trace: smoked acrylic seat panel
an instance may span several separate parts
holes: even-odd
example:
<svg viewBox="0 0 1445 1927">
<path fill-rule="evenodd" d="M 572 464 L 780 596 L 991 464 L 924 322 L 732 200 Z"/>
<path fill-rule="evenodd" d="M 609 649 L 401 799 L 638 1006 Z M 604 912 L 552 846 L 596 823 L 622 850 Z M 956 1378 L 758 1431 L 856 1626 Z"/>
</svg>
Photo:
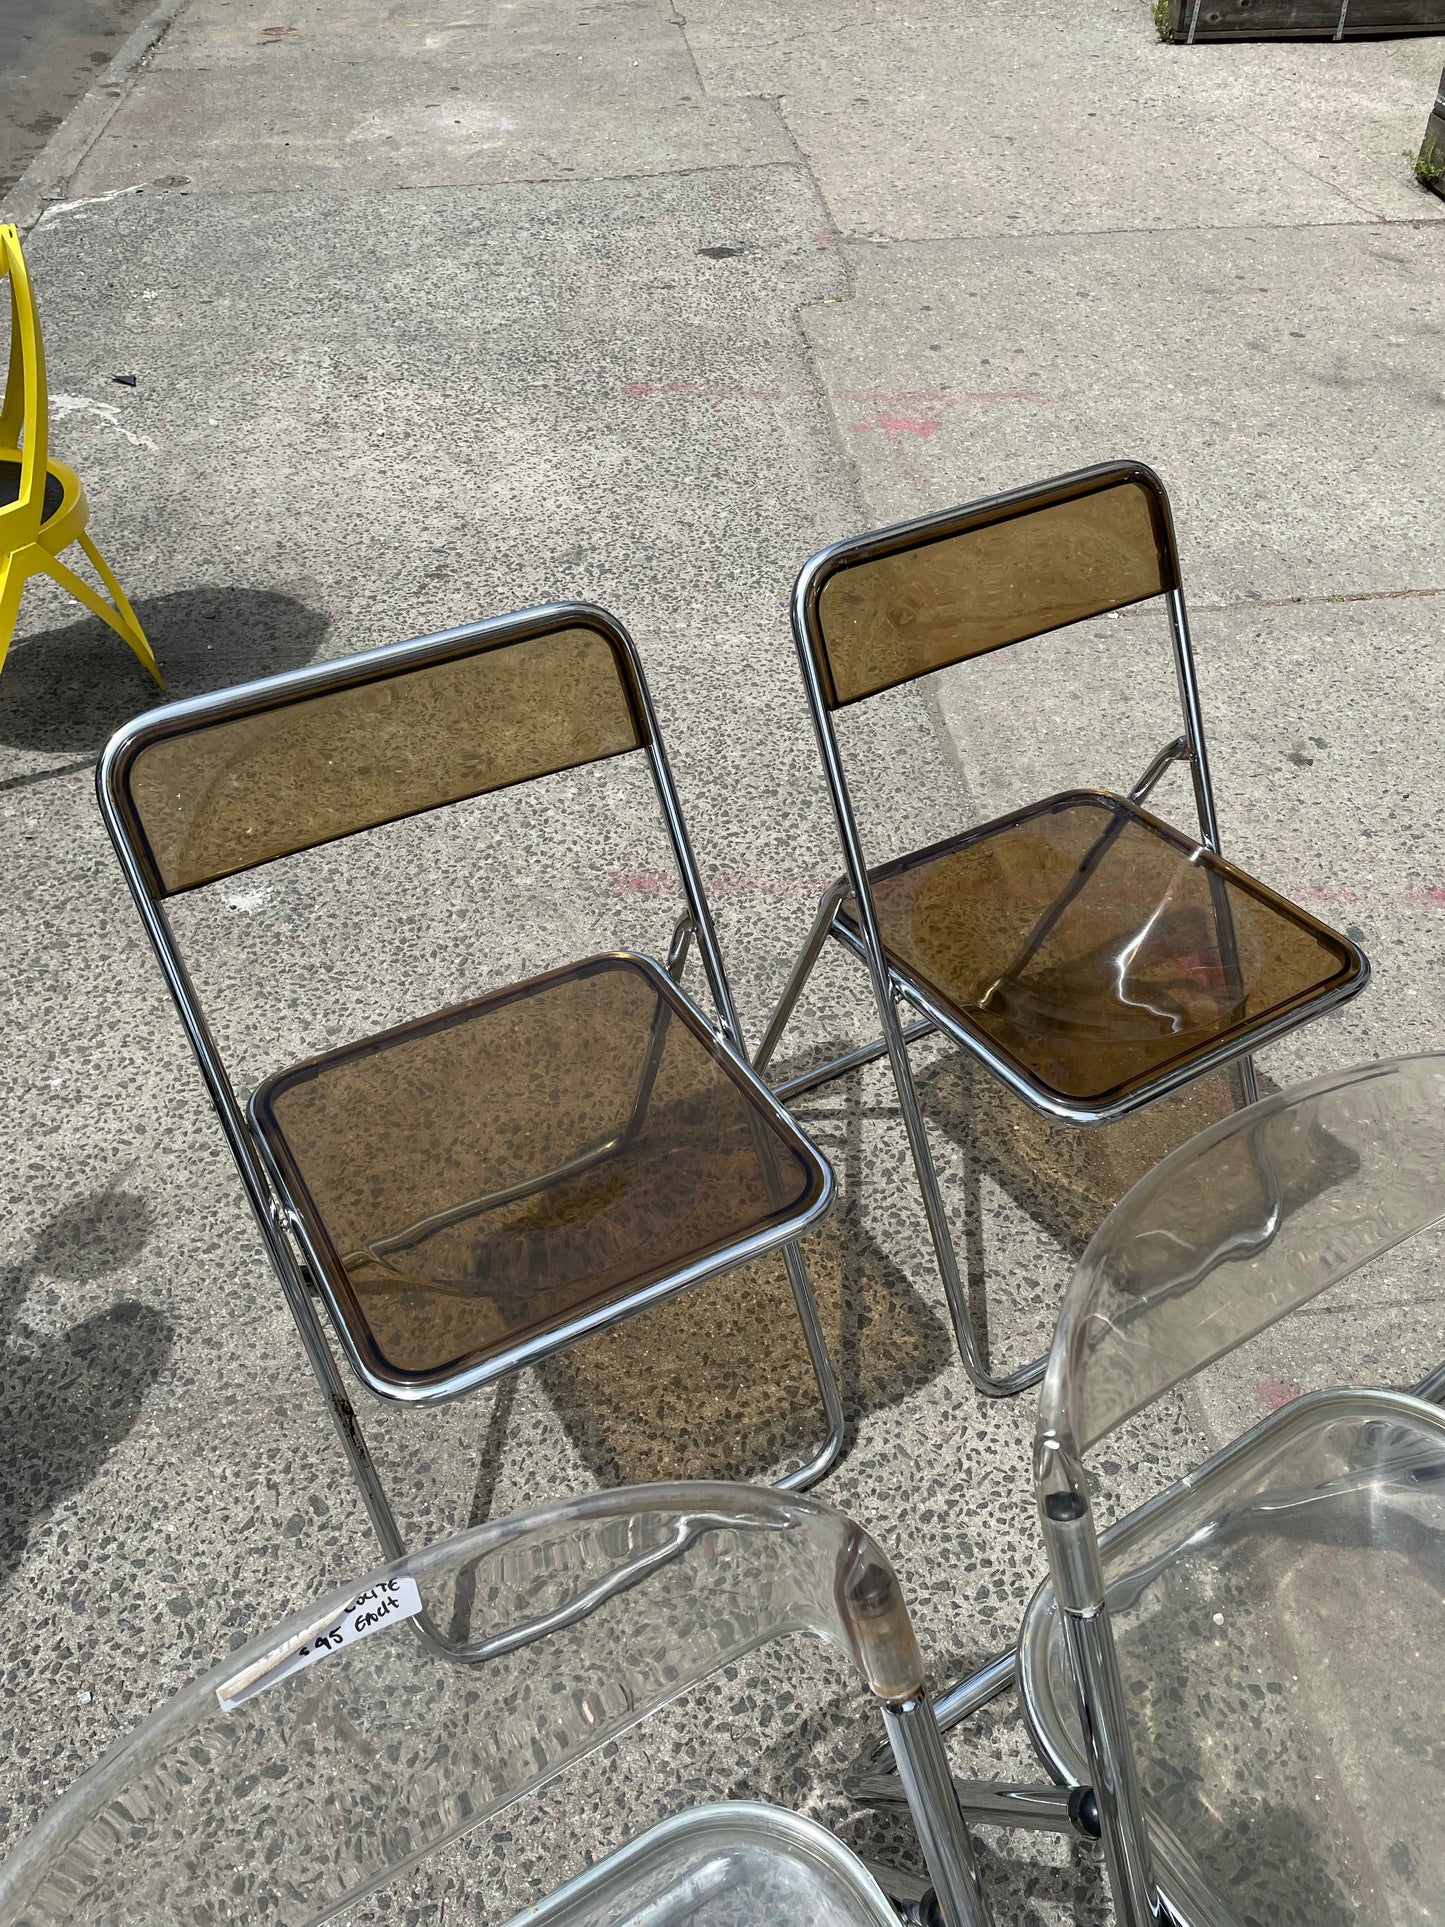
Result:
<svg viewBox="0 0 1445 1927">
<path fill-rule="evenodd" d="M 1339 1392 L 1312 1395 L 1266 1422 L 1241 1479 L 1206 1470 L 1198 1486 L 1176 1488 L 1105 1547 L 1110 1613 L 1160 1886 L 1182 1917 L 1292 1927 L 1380 1927 L 1445 1922 L 1445 1759 L 1434 1714 L 1445 1694 L 1445 1417 L 1409 1398 Z M 1047 1588 L 1031 1606 L 1019 1652 L 1027 1709 L 1041 1747 L 1055 1770 L 1077 1783 L 1089 1778 L 1062 1631 Z"/>
<path fill-rule="evenodd" d="M 638 958 L 614 956 L 593 959 L 324 1056 L 270 1078 L 252 1099 L 252 1114 L 303 1213 L 360 1345 L 378 1374 L 409 1381 L 453 1374 L 497 1351 L 707 1259 L 719 1259 L 744 1239 L 811 1212 L 823 1192 L 818 1166 L 780 1133 L 663 973 Z"/>
<path fill-rule="evenodd" d="M 1045 1097 L 1096 1104 L 1114 1102 L 1224 1044 L 1250 1035 L 1358 976 L 1364 961 L 1348 941 L 1165 824 L 1112 795 L 1073 791 L 869 872 L 884 952 L 893 968 L 931 993 L 964 1030 L 986 1038 Z"/>
</svg>

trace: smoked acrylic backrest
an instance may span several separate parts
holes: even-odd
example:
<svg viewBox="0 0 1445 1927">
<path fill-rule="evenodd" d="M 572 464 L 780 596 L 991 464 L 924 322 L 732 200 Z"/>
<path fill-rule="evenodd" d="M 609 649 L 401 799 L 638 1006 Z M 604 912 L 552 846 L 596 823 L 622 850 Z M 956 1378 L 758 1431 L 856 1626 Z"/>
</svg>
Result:
<svg viewBox="0 0 1445 1927">
<path fill-rule="evenodd" d="M 126 738 L 106 770 L 106 789 L 150 888 L 161 898 L 354 833 L 525 781 L 650 746 L 652 729 L 629 641 L 603 612 L 570 605 L 534 611 L 484 635 L 459 630 L 399 648 L 327 664 L 172 708 L 149 730 L 142 721 Z"/>
<path fill-rule="evenodd" d="M 799 581 L 799 615 L 827 709 L 837 709 L 922 675 L 1178 588 L 1179 578 L 1169 506 L 1159 478 L 1142 463 L 1118 463 L 998 497 L 981 507 L 954 511 L 834 545 L 815 559 Z"/>
</svg>

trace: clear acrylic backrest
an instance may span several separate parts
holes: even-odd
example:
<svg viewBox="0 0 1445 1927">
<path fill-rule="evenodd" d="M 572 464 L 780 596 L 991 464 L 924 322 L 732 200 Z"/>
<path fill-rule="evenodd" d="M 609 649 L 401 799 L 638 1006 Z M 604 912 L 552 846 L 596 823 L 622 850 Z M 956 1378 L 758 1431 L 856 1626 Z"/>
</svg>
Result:
<svg viewBox="0 0 1445 1927">
<path fill-rule="evenodd" d="M 1084 1253 L 1068 1290 L 1044 1381 L 1039 1420 L 1040 1471 L 1062 1451 L 1072 1459 L 1168 1390 L 1377 1256 L 1445 1215 L 1445 1053 L 1377 1063 L 1323 1078 L 1263 1100 L 1194 1137 L 1138 1182 L 1104 1220 Z"/>
<path fill-rule="evenodd" d="M 565 1501 L 479 1528 L 341 1590 L 249 1646 L 184 1691 L 91 1769 L 0 1869 L 2 1927 L 227 1927 L 312 1927 L 433 1852 L 767 1638 L 801 1630 L 832 1641 L 852 1657 L 874 1693 L 904 1699 L 921 1684 L 919 1655 L 887 1556 L 850 1520 L 815 1502 L 754 1487 L 702 1483 L 647 1486 Z"/>
</svg>

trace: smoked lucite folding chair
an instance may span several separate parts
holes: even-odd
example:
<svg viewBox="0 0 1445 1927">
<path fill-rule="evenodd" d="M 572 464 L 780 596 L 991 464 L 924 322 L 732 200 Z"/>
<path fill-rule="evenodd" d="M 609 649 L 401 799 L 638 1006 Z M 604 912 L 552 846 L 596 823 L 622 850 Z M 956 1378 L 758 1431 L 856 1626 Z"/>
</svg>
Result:
<svg viewBox="0 0 1445 1927">
<path fill-rule="evenodd" d="M 917 1646 L 890 1562 L 863 1530 L 818 1503 L 754 1487 L 699 1482 L 611 1490 L 484 1525 L 342 1589 L 230 1657 L 152 1716 L 77 1782 L 0 1869 L 0 1927 L 309 1927 L 346 1912 L 379 1887 L 396 1903 L 399 1884 L 445 1847 L 771 1639 L 796 1632 L 819 1636 L 852 1660 L 903 1758 L 921 1850 L 944 1927 L 986 1927 L 987 1914 L 925 1690 Z M 738 1800 L 678 1812 L 518 1916 L 524 1923 L 720 1927 L 897 1927 L 897 1917 L 871 1872 L 822 1825 L 773 1806 Z M 398 1906 L 407 1918 L 496 1918 L 481 1873 L 451 1854 L 440 1908 Z M 700 1694 L 685 1746 L 689 1778 L 705 1768 L 707 1702 Z M 509 1821 L 510 1862 L 528 1866 L 526 1811 Z M 454 1657 L 414 1632 L 429 1621 L 447 1624 Z M 579 1863 L 586 1849 L 574 1830 L 562 1850 Z M 556 1822 L 536 1857 L 551 1870 Z"/>
<path fill-rule="evenodd" d="M 747 1066 L 721 954 L 634 644 L 619 623 L 596 607 L 557 605 L 295 671 L 148 712 L 116 734 L 97 772 L 101 810 L 235 1158 L 269 1254 L 387 1558 L 406 1550 L 330 1347 L 320 1306 L 352 1372 L 377 1397 L 415 1405 L 450 1399 L 554 1353 L 680 1291 L 781 1247 L 828 1421 L 824 1448 L 780 1483 L 797 1488 L 823 1475 L 844 1436 L 841 1404 L 797 1239 L 830 1208 L 831 1170 Z M 167 899 L 292 853 L 527 780 L 635 751 L 647 756 L 680 874 L 684 909 L 666 969 L 637 954 L 603 954 L 350 1043 L 270 1076 L 242 1106 L 165 913 Z M 675 982 L 694 938 L 718 1018 L 712 1024 Z"/>
<path fill-rule="evenodd" d="M 1445 1218 L 1445 1054 L 1338 1073 L 1257 1103 L 1192 1139 L 1133 1187 L 1098 1230 L 1069 1287 L 1042 1388 L 1034 1476 L 1051 1577 L 1026 1612 L 1015 1662 L 1027 1718 L 1056 1790 L 959 1785 L 966 1814 L 1006 1825 L 1021 1815 L 1101 1835 L 1121 1927 L 1164 1919 L 1206 1927 L 1344 1927 L 1445 1921 L 1445 1755 L 1438 1724 L 1445 1684 L 1445 1417 L 1435 1404 L 1445 1378 L 1437 1365 L 1412 1394 L 1382 1389 L 1322 1389 L 1297 1396 L 1108 1531 L 1097 1531 L 1084 1457 L 1129 1418 L 1315 1296 Z M 1402 1252 L 1377 1276 L 1438 1274 L 1437 1254 Z"/>
<path fill-rule="evenodd" d="M 1043 1115 L 1084 1127 L 1114 1121 L 1233 1062 L 1247 1102 L 1256 1095 L 1250 1052 L 1358 993 L 1368 980 L 1368 963 L 1353 944 L 1223 859 L 1169 503 L 1160 479 L 1142 463 L 1104 465 L 833 545 L 805 564 L 794 590 L 793 627 L 845 861 L 845 875 L 828 891 L 754 1061 L 765 1072 L 826 941 L 832 937 L 869 969 L 883 1036 L 776 1085 L 785 1102 L 885 1053 L 891 1065 L 939 1270 L 966 1370 L 984 1393 L 1012 1396 L 1041 1377 L 1044 1359 L 999 1375 L 981 1355 L 907 1054 L 914 1039 L 941 1032 Z M 1079 790 L 1059 794 L 871 869 L 863 849 L 833 720 L 836 711 L 932 672 L 1154 597 L 1165 601 L 1185 731 L 1156 754 L 1127 795 Z M 1141 807 L 1173 761 L 1189 765 L 1199 837 L 1183 834 Z"/>
</svg>

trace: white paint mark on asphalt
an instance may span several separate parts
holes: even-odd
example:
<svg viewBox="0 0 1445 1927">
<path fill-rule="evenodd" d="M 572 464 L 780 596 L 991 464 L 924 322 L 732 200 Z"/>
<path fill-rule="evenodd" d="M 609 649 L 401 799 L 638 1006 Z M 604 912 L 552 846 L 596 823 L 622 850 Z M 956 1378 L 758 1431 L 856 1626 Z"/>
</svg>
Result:
<svg viewBox="0 0 1445 1927">
<path fill-rule="evenodd" d="M 89 397 L 54 393 L 50 395 L 51 416 L 61 420 L 70 415 L 92 415 L 100 419 L 132 445 L 154 452 L 158 446 L 152 439 L 128 429 L 121 420 L 118 406 Z"/>
<path fill-rule="evenodd" d="M 45 209 L 39 224 L 62 215 L 73 214 L 80 210 L 104 204 L 126 195 L 141 193 L 142 187 L 138 184 L 111 190 L 101 195 L 54 203 Z"/>
<path fill-rule="evenodd" d="M 271 887 L 265 885 L 253 888 L 237 890 L 223 894 L 223 901 L 231 908 L 244 915 L 253 915 L 261 909 L 271 895 Z"/>
</svg>

